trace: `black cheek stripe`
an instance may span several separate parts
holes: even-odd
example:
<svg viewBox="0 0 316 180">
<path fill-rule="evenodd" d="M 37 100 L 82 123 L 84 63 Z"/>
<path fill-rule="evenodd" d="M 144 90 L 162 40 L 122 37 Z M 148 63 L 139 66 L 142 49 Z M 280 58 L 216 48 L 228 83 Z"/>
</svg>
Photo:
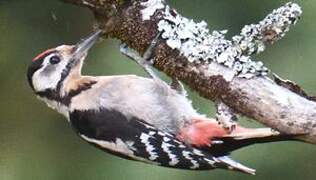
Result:
<svg viewBox="0 0 316 180">
<path fill-rule="evenodd" d="M 80 94 L 82 92 L 91 89 L 93 85 L 97 83 L 97 81 L 91 81 L 88 83 L 84 83 L 86 84 L 81 85 L 76 89 L 75 90 L 71 90 L 66 96 L 61 97 L 59 91 L 60 93 L 60 90 L 56 90 L 48 89 L 44 91 L 38 92 L 36 94 L 41 97 L 43 98 L 47 98 L 47 99 L 56 101 L 64 105 L 69 106 L 70 102 L 71 104 L 71 99 L 76 96 Z"/>
</svg>

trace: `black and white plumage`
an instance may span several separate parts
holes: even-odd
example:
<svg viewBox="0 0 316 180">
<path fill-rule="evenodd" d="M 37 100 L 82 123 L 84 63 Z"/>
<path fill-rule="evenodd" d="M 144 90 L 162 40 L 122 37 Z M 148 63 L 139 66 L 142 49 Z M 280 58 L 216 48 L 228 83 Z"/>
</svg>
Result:
<svg viewBox="0 0 316 180">
<path fill-rule="evenodd" d="M 215 157 L 208 152 L 199 150 L 180 141 L 172 134 L 161 131 L 149 124 L 136 117 L 130 117 L 128 120 L 124 114 L 114 110 L 102 109 L 100 110 L 76 111 L 70 114 L 70 120 L 74 128 L 81 137 L 88 142 L 110 153 L 129 159 L 136 160 L 168 167 L 185 169 L 200 170 L 205 170 L 217 168 L 241 168 L 250 172 L 254 172 L 253 171 L 240 164 L 235 164 L 236 167 L 231 167 L 222 161 L 229 158 L 227 157 Z"/>
<path fill-rule="evenodd" d="M 276 133 L 265 129 L 250 130 L 241 127 L 237 127 L 236 133 L 229 134 L 213 119 L 209 119 L 195 110 L 186 96 L 173 89 L 167 84 L 160 80 L 140 77 L 134 75 L 114 76 L 102 76 L 94 77 L 81 75 L 81 69 L 89 48 L 94 44 L 101 32 L 99 30 L 75 46 L 62 46 L 46 51 L 35 58 L 29 67 L 27 75 L 29 83 L 35 94 L 49 106 L 66 116 L 74 129 L 82 139 L 105 151 L 125 158 L 163 166 L 176 168 L 202 170 L 218 168 L 231 169 L 253 174 L 255 171 L 236 162 L 227 157 L 230 152 L 245 145 L 270 140 L 265 138 L 278 137 Z"/>
<path fill-rule="evenodd" d="M 115 110 L 101 109 L 102 110 L 77 111 L 71 113 L 70 118 L 72 125 L 81 137 L 90 143 L 113 153 L 118 153 L 123 155 L 124 157 L 139 160 L 150 163 L 158 164 L 163 166 L 186 169 L 212 169 L 223 165 L 210 154 L 188 146 L 176 139 L 174 135 L 160 131 L 156 128 L 144 122 L 136 117 L 130 117 L 128 120 L 125 115 Z"/>
</svg>

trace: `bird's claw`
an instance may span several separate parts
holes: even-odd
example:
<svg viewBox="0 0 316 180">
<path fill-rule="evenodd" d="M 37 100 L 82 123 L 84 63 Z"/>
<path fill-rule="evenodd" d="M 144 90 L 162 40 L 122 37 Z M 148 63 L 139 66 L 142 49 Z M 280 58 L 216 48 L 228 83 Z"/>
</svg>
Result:
<svg viewBox="0 0 316 180">
<path fill-rule="evenodd" d="M 237 118 L 232 109 L 231 109 L 225 104 L 221 102 L 219 102 L 216 107 L 217 111 L 216 112 L 216 120 L 217 120 L 219 124 L 221 124 L 224 129 L 229 133 L 233 132 L 236 128 L 238 124 L 237 123 Z"/>
</svg>

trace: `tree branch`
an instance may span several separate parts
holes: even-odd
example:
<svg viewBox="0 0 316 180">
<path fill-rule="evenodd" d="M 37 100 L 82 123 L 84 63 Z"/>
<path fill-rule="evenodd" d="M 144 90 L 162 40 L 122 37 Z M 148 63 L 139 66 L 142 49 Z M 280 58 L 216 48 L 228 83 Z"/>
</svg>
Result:
<svg viewBox="0 0 316 180">
<path fill-rule="evenodd" d="M 316 103 L 309 98 L 281 86 L 266 76 L 267 70 L 260 62 L 254 63 L 249 55 L 262 52 L 267 44 L 275 42 L 285 35 L 290 25 L 295 23 L 301 12 L 298 5 L 290 3 L 274 11 L 258 24 L 245 26 L 240 35 L 235 36 L 232 41 L 224 40 L 224 32 L 213 31 L 209 33 L 204 22 L 196 23 L 181 16 L 175 11 L 167 6 L 163 0 L 63 0 L 70 3 L 88 7 L 94 12 L 99 25 L 105 32 L 105 36 L 116 38 L 126 43 L 140 53 L 144 52 L 159 31 L 163 33 L 154 51 L 154 66 L 171 77 L 177 78 L 185 83 L 204 97 L 214 101 L 219 99 L 240 114 L 253 118 L 258 121 L 285 134 L 305 134 L 300 139 L 307 142 L 316 144 Z"/>
</svg>

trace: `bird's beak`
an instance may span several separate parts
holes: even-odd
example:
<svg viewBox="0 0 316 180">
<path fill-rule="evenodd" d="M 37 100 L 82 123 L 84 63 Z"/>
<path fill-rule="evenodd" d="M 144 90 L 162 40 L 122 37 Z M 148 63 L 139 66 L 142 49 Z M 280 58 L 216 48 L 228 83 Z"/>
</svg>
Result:
<svg viewBox="0 0 316 180">
<path fill-rule="evenodd" d="M 93 33 L 85 39 L 81 40 L 80 42 L 76 44 L 73 51 L 73 55 L 74 59 L 78 59 L 78 60 L 85 56 L 91 47 L 95 44 L 99 37 L 102 32 L 101 30 L 97 30 L 97 31 Z"/>
</svg>

